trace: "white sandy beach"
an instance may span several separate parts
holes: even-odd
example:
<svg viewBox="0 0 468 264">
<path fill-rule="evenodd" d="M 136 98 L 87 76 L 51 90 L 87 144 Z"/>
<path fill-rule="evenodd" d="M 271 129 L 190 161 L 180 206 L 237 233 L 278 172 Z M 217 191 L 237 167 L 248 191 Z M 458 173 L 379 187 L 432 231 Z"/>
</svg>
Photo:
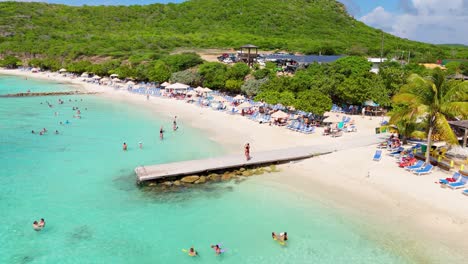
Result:
<svg viewBox="0 0 468 264">
<path fill-rule="evenodd" d="M 440 171 L 437 167 L 433 174 L 422 176 L 416 176 L 398 167 L 392 157 L 385 155 L 380 162 L 371 161 L 376 147 L 370 143 L 377 141 L 374 130 L 382 119 L 378 118 L 371 119 L 354 116 L 358 132 L 348 133 L 338 138 L 323 136 L 320 129 L 311 135 L 305 135 L 279 127 L 256 123 L 238 115 L 234 116 L 189 104 L 182 100 L 168 99 L 152 97 L 148 101 L 143 95 L 131 94 L 124 89 L 118 90 L 109 87 L 85 83 L 77 79 L 72 80 L 59 75 L 25 72 L 18 70 L 0 70 L 0 74 L 7 74 L 77 84 L 89 91 L 101 92 L 101 96 L 114 100 L 124 101 L 137 107 L 144 107 L 169 119 L 176 115 L 180 122 L 202 130 L 213 140 L 222 145 L 228 153 L 243 152 L 243 145 L 248 141 L 252 147 L 252 152 L 264 150 L 278 149 L 293 146 L 332 144 L 336 146 L 337 151 L 331 154 L 293 163 L 282 165 L 282 172 L 273 175 L 269 179 L 295 191 L 338 207 L 363 219 L 370 218 L 383 225 L 387 225 L 389 230 L 397 229 L 401 232 L 408 231 L 408 236 L 426 239 L 455 250 L 468 258 L 468 197 L 461 194 L 461 190 L 442 189 L 436 182 L 441 178 L 451 177 L 451 173 Z"/>
</svg>

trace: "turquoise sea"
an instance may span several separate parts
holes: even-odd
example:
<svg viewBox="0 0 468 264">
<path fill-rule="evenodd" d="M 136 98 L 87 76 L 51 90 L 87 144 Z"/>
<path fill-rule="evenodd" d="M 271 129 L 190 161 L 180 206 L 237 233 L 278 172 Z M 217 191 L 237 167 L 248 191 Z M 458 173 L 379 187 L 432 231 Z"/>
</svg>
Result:
<svg viewBox="0 0 468 264">
<path fill-rule="evenodd" d="M 306 199 L 297 193 L 287 192 L 268 179 L 269 175 L 257 176 L 238 184 L 234 182 L 206 185 L 173 193 L 160 193 L 136 186 L 134 171 L 135 166 L 221 155 L 224 149 L 206 138 L 202 132 L 179 123 L 179 132 L 170 131 L 172 119 L 152 115 L 144 109 L 102 99 L 97 96 L 63 96 L 64 104 L 57 104 L 59 97 L 0 98 L 0 210 L 2 217 L 0 228 L 0 263 L 261 263 L 417 263 L 410 258 L 401 256 L 397 252 L 370 239 L 363 230 L 353 226 L 339 212 L 320 203 Z M 0 76 L 0 94 L 27 91 L 47 91 L 72 89 L 64 85 L 16 77 Z M 270 239 L 272 231 L 280 232 L 288 231 L 290 241 L 285 247 Z M 47 225 L 40 233 L 32 230 L 32 221 L 45 217 Z M 220 243 L 227 251 L 220 256 L 215 256 L 210 244 Z M 190 257 L 181 250 L 194 246 L 199 253 L 200 257 Z M 167 130 L 163 142 L 159 138 L 159 128 L 162 124 Z M 79 107 L 83 119 L 75 119 L 72 107 Z M 43 127 L 50 131 L 44 135 L 32 134 L 31 130 L 40 131 Z M 123 141 L 129 145 L 129 151 L 122 151 Z M 143 141 L 143 149 L 138 148 L 138 141 Z M 71 123 L 59 125 L 67 120 Z M 46 101 L 52 104 L 49 108 Z"/>
</svg>

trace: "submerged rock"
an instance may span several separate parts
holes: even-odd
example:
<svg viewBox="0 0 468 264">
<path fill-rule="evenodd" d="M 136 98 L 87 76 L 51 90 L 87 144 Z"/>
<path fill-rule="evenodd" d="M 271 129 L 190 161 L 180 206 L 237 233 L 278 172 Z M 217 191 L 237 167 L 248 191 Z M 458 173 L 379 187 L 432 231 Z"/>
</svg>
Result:
<svg viewBox="0 0 468 264">
<path fill-rule="evenodd" d="M 180 186 L 181 184 L 182 183 L 178 180 L 177 180 L 173 182 L 173 185 L 176 186 Z"/>
<path fill-rule="evenodd" d="M 184 183 L 193 183 L 199 179 L 200 177 L 201 176 L 193 175 L 191 176 L 187 176 L 181 179 L 180 181 Z"/>
<path fill-rule="evenodd" d="M 169 187 L 173 185 L 173 182 L 169 181 L 166 181 L 162 183 L 164 186 L 168 186 Z"/>
<path fill-rule="evenodd" d="M 221 180 L 223 181 L 227 181 L 231 179 L 232 177 L 233 176 L 229 173 L 226 173 L 222 175 Z"/>
<path fill-rule="evenodd" d="M 206 182 L 206 177 L 204 176 L 200 176 L 200 178 L 194 183 L 197 184 L 201 184 Z"/>
<path fill-rule="evenodd" d="M 253 175 L 253 172 L 251 170 L 247 170 L 242 172 L 242 176 L 248 177 Z"/>
</svg>

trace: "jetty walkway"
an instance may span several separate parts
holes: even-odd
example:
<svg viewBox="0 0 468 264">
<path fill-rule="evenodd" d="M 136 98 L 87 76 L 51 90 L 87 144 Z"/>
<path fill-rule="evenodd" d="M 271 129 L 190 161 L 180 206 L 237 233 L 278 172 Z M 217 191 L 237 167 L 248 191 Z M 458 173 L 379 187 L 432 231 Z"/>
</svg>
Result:
<svg viewBox="0 0 468 264">
<path fill-rule="evenodd" d="M 285 162 L 313 157 L 317 155 L 325 154 L 327 153 L 310 147 L 295 147 L 297 148 L 292 148 L 258 152 L 253 153 L 251 159 L 247 161 L 244 155 L 229 155 L 213 158 L 176 162 L 164 164 L 137 167 L 135 170 L 138 182 L 153 180 L 157 180 L 172 177 L 183 176 L 214 171 L 224 170 L 236 168 Z"/>
<path fill-rule="evenodd" d="M 135 169 L 138 183 L 153 180 L 159 180 L 172 177 L 179 177 L 196 174 L 203 173 L 260 165 L 265 165 L 279 163 L 283 163 L 291 161 L 305 159 L 334 152 L 340 150 L 366 146 L 372 145 L 382 141 L 382 135 L 372 135 L 374 136 L 364 137 L 358 139 L 336 142 L 333 144 L 323 144 L 310 146 L 294 147 L 282 149 L 251 153 L 252 157 L 248 162 L 243 154 L 229 155 L 219 157 L 170 163 L 146 166 L 140 166 Z"/>
<path fill-rule="evenodd" d="M 38 92 L 20 93 L 10 94 L 0 95 L 0 97 L 26 97 L 45 96 L 54 96 L 73 95 L 82 95 L 93 94 L 97 94 L 97 92 L 91 92 L 73 91 L 68 91 L 64 92 Z"/>
</svg>

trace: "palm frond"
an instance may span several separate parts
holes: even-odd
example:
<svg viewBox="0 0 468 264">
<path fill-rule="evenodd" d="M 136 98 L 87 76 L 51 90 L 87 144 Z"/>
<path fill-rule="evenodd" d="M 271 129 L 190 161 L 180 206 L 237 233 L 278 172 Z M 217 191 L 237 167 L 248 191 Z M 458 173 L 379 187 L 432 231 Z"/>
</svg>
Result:
<svg viewBox="0 0 468 264">
<path fill-rule="evenodd" d="M 458 144 L 458 140 L 452 129 L 448 123 L 447 120 L 443 114 L 437 113 L 436 116 L 436 121 L 435 125 L 437 132 L 443 140 L 450 144 Z"/>
</svg>

